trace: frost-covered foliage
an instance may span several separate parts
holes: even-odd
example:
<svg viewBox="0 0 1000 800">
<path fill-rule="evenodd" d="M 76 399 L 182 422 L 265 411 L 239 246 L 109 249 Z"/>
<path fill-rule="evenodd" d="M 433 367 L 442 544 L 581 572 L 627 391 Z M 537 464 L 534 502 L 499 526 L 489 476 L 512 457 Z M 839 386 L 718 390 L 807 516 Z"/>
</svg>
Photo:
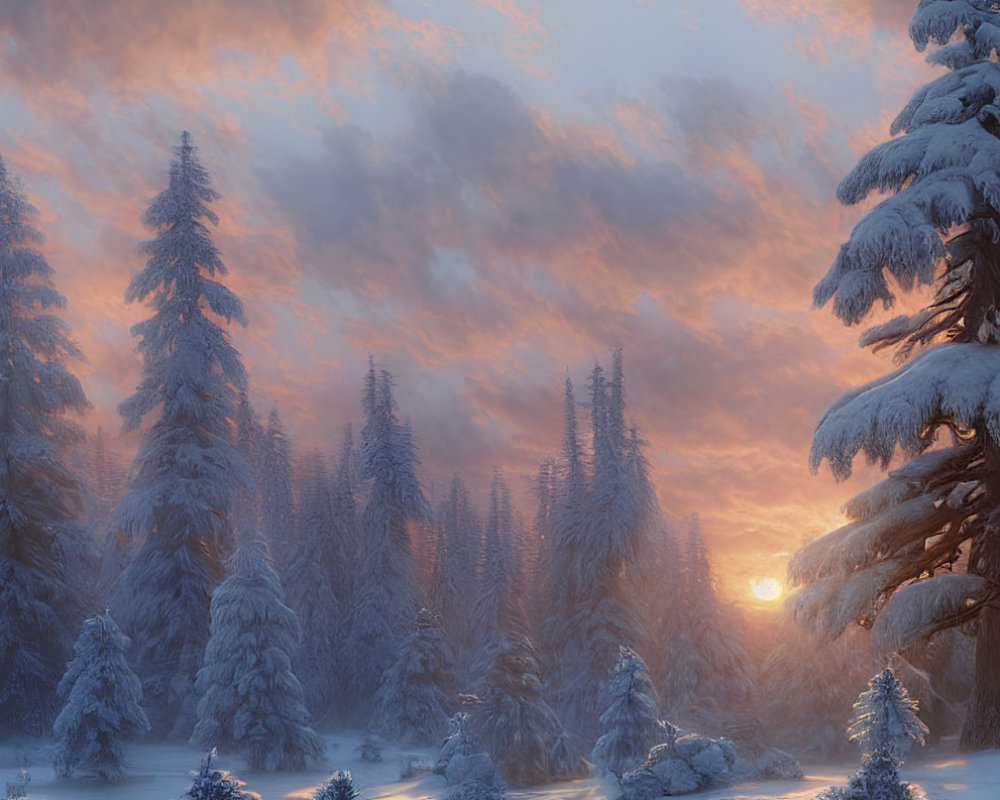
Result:
<svg viewBox="0 0 1000 800">
<path fill-rule="evenodd" d="M 571 383 L 566 384 L 566 427 L 563 452 L 565 474 L 557 489 L 557 498 L 550 513 L 552 541 L 548 554 L 553 615 L 544 625 L 545 641 L 559 642 L 559 652 L 554 663 L 555 703 L 569 728 L 590 743 L 596 739 L 601 693 L 617 658 L 619 645 L 639 646 L 646 637 L 636 593 L 640 560 L 647 555 L 649 538 L 655 528 L 658 512 L 638 437 L 625 423 L 625 394 L 622 352 L 614 352 L 612 376 L 609 380 L 599 364 L 591 374 L 592 472 L 589 482 L 583 467 L 583 455 L 577 438 L 575 405 Z"/>
<path fill-rule="evenodd" d="M 168 188 L 155 198 L 142 219 L 157 235 L 142 247 L 149 257 L 144 268 L 131 279 L 125 301 L 147 301 L 155 314 L 132 328 L 143 363 L 143 377 L 134 395 L 119 406 L 126 431 L 136 430 L 150 413 L 155 420 L 143 434 L 126 494 L 115 510 L 113 525 L 139 541 L 139 547 L 114 590 L 112 607 L 118 620 L 137 646 L 136 661 L 154 733 L 187 737 L 194 722 L 196 695 L 193 685 L 208 637 L 210 597 L 222 576 L 221 557 L 231 542 L 230 513 L 235 492 L 251 484 L 250 468 L 234 447 L 233 423 L 239 391 L 245 388 L 246 376 L 239 354 L 217 320 L 244 322 L 241 301 L 217 279 L 227 273 L 205 223 L 218 224 L 210 205 L 218 197 L 188 135 L 185 131 L 171 167 Z"/>
<path fill-rule="evenodd" d="M 684 734 L 673 741 L 654 746 L 643 764 L 624 774 L 619 781 L 622 791 L 621 800 L 653 800 L 660 797 L 685 794 L 733 785 L 753 777 L 754 769 L 746 760 L 740 757 L 733 742 L 724 738 L 712 738 L 695 734 Z"/>
<path fill-rule="evenodd" d="M 862 346 L 895 347 L 902 366 L 889 375 L 850 392 L 833 405 L 817 426 L 811 457 L 813 469 L 826 459 L 838 479 L 847 476 L 859 451 L 885 468 L 898 450 L 914 460 L 848 506 L 853 521 L 805 548 L 789 565 L 792 581 L 808 584 L 799 596 L 799 618 L 823 633 L 834 636 L 852 621 L 878 625 L 876 642 L 894 648 L 948 626 L 975 620 L 977 642 L 976 685 L 961 742 L 966 749 L 1000 745 L 1000 611 L 994 602 L 1000 583 L 1000 410 L 996 380 L 1000 346 L 1000 140 L 1000 63 L 996 62 L 1000 10 L 989 0 L 922 0 L 909 30 L 918 51 L 932 42 L 941 46 L 927 59 L 948 68 L 944 74 L 917 90 L 892 125 L 893 139 L 869 151 L 839 186 L 838 195 L 844 203 L 858 203 L 875 191 L 891 194 L 864 216 L 813 293 L 817 306 L 833 300 L 833 312 L 850 325 L 861 321 L 879 300 L 886 308 L 895 301 L 888 277 L 907 292 L 917 284 L 935 285 L 936 297 L 926 308 L 872 328 L 862 336 Z M 985 578 L 982 584 L 946 575 L 953 569 Z"/>
<path fill-rule="evenodd" d="M 421 609 L 416 618 L 415 628 L 401 643 L 397 659 L 386 675 L 374 699 L 374 710 L 371 723 L 372 730 L 388 740 L 410 745 L 438 743 L 447 731 L 450 697 L 454 692 L 455 678 L 451 670 L 452 657 L 442 631 L 440 616 L 426 609 Z"/>
<path fill-rule="evenodd" d="M 482 750 L 482 746 L 472 730 L 472 715 L 467 711 L 460 711 L 448 719 L 448 733 L 441 746 L 441 750 L 433 769 L 434 773 L 445 774 L 449 762 L 454 756 L 459 755 L 467 756 Z M 463 697 L 469 698 L 474 696 L 464 695 Z M 475 702 L 479 703 L 479 698 L 475 698 Z"/>
<path fill-rule="evenodd" d="M 630 648 L 622 647 L 606 692 L 606 706 L 599 720 L 601 734 L 594 748 L 592 756 L 594 763 L 603 770 L 619 776 L 641 764 L 653 746 L 667 740 L 668 732 L 660 717 L 655 691 L 644 661 Z"/>
<path fill-rule="evenodd" d="M 488 673 L 483 703 L 472 707 L 474 734 L 490 755 L 503 778 L 513 786 L 521 787 L 535 785 L 578 775 L 584 770 L 582 761 L 565 755 L 565 732 L 559 719 L 543 698 L 539 664 L 531 641 L 525 637 L 516 637 L 506 641 Z"/>
<path fill-rule="evenodd" d="M 313 795 L 312 800 L 356 800 L 360 794 L 354 784 L 351 772 L 347 770 L 341 770 L 334 773 Z"/>
<path fill-rule="evenodd" d="M 863 755 L 862 768 L 849 781 L 847 787 L 834 787 L 820 794 L 816 800 L 912 800 L 916 796 L 910 785 L 899 780 L 898 769 L 914 744 L 924 744 L 927 728 L 916 716 L 917 706 L 891 670 L 887 668 L 871 680 L 868 689 L 860 695 L 855 705 L 855 719 L 848 731 L 851 739 L 860 745 Z"/>
<path fill-rule="evenodd" d="M 182 796 L 181 800 L 261 800 L 260 796 L 242 788 L 245 784 L 237 779 L 228 772 L 213 769 L 211 763 L 215 751 L 211 751 L 203 760 L 200 770 L 196 774 L 192 785 Z"/>
<path fill-rule="evenodd" d="M 298 645 L 299 628 L 293 611 L 284 604 L 284 594 L 262 539 L 253 539 L 240 547 L 232 561 L 232 571 L 213 594 L 211 605 L 211 635 L 205 651 L 204 665 L 198 674 L 196 686 L 200 697 L 197 707 L 198 720 L 190 742 L 196 746 L 218 748 L 221 752 L 244 752 L 251 771 L 297 771 L 323 759 L 324 743 L 309 727 L 302 689 L 291 669 L 290 655 Z"/>
<path fill-rule="evenodd" d="M 79 426 L 67 417 L 70 412 L 81 413 L 89 407 L 78 379 L 67 370 L 66 362 L 81 355 L 57 313 L 66 303 L 53 286 L 51 269 L 36 246 L 43 238 L 30 222 L 36 211 L 28 202 L 19 183 L 0 158 L 0 416 L 0 509 L 0 677 L 0 707 L 4 721 L 0 737 L 20 733 L 40 735 L 49 723 L 54 710 L 55 690 L 72 648 L 86 582 L 93 579 L 92 564 L 82 526 L 77 522 L 83 512 L 78 480 L 64 460 L 66 447 L 82 438 Z"/>
<path fill-rule="evenodd" d="M 343 710 L 347 685 L 343 628 L 352 561 L 348 557 L 349 543 L 355 532 L 356 513 L 351 489 L 342 485 L 347 480 L 343 458 L 335 481 L 331 482 L 322 457 L 316 452 L 304 461 L 300 483 L 300 496 L 294 545 L 289 551 L 290 563 L 284 575 L 289 606 L 295 611 L 301 625 L 303 636 L 294 660 L 296 674 L 300 677 L 310 709 L 317 720 L 339 716 Z M 351 450 L 349 438 L 345 446 Z"/>
<path fill-rule="evenodd" d="M 854 706 L 855 719 L 848 731 L 850 738 L 858 743 L 864 754 L 871 755 L 880 750 L 885 750 L 897 764 L 902 764 L 915 743 L 923 745 L 928 729 L 917 717 L 917 704 L 908 694 L 891 669 L 887 668 L 871 680 L 868 689 L 861 694 Z"/>
<path fill-rule="evenodd" d="M 666 610 L 674 617 L 667 629 L 670 635 L 659 642 L 662 654 L 661 667 L 660 698 L 667 718 L 683 726 L 715 734 L 729 733 L 730 724 L 756 714 L 758 691 L 754 666 L 740 639 L 739 632 L 716 593 L 700 525 L 696 516 L 690 521 L 686 546 L 676 578 L 682 602 L 678 608 Z"/>
<path fill-rule="evenodd" d="M 367 501 L 361 516 L 361 558 L 357 585 L 348 619 L 350 647 L 348 651 L 348 673 L 351 677 L 350 696 L 356 708 L 370 703 L 381 678 L 393 663 L 399 643 L 409 631 L 419 606 L 409 531 L 409 525 L 427 520 L 429 509 L 416 475 L 417 460 L 411 429 L 397 419 L 391 376 L 384 369 L 378 374 L 371 359 L 361 402 L 365 420 L 361 436 L 361 478 L 367 486 Z"/>
<path fill-rule="evenodd" d="M 55 765 L 57 774 L 70 777 L 76 770 L 90 773 L 102 780 L 116 780 L 123 776 L 125 742 L 149 730 L 149 723 L 141 706 L 142 696 L 141 682 L 129 665 L 126 656 L 131 642 L 121 631 L 110 614 L 106 613 L 86 620 L 74 649 L 74 655 L 59 686 L 63 706 L 53 725 L 57 746 Z"/>
<path fill-rule="evenodd" d="M 5 796 L 6 800 L 23 800 L 29 797 L 26 787 L 30 784 L 31 776 L 28 770 L 21 768 L 17 777 L 12 781 L 6 783 L 5 790 Z"/>
</svg>

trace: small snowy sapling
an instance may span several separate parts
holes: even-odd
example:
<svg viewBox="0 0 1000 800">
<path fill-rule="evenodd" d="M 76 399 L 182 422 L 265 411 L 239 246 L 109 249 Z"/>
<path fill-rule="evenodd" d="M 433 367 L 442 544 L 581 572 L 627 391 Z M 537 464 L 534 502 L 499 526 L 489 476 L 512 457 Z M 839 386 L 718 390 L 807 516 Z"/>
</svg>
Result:
<svg viewBox="0 0 1000 800">
<path fill-rule="evenodd" d="M 192 785 L 182 796 L 182 800 L 261 800 L 260 796 L 255 793 L 243 790 L 244 783 L 238 780 L 228 772 L 213 769 L 211 763 L 216 751 L 212 750 L 205 757 Z"/>
<path fill-rule="evenodd" d="M 619 776 L 643 763 L 652 746 L 667 741 L 667 731 L 660 718 L 654 689 L 645 664 L 632 649 L 622 646 L 606 693 L 607 704 L 599 720 L 601 734 L 593 750 L 593 761 L 603 770 Z"/>
<path fill-rule="evenodd" d="M 125 655 L 132 642 L 122 633 L 109 612 L 87 619 L 75 647 L 75 654 L 59 686 L 59 695 L 65 702 L 53 725 L 58 747 L 54 765 L 59 776 L 70 777 L 76 769 L 92 773 L 102 780 L 115 780 L 121 778 L 124 758 L 123 747 L 125 741 L 149 730 L 149 723 L 141 706 L 142 694 L 141 682 L 129 665 Z"/>
<path fill-rule="evenodd" d="M 355 800 L 360 795 L 353 782 L 352 776 L 349 770 L 336 771 L 314 794 L 311 800 Z"/>
<path fill-rule="evenodd" d="M 910 785 L 899 780 L 898 769 L 914 744 L 923 744 L 928 730 L 916 715 L 917 705 L 890 669 L 886 669 L 869 682 L 869 688 L 861 694 L 855 705 L 855 719 L 848 731 L 851 739 L 858 742 L 863 752 L 862 767 L 850 780 L 846 787 L 833 787 L 820 794 L 816 800 L 912 800 L 916 797 Z"/>
</svg>

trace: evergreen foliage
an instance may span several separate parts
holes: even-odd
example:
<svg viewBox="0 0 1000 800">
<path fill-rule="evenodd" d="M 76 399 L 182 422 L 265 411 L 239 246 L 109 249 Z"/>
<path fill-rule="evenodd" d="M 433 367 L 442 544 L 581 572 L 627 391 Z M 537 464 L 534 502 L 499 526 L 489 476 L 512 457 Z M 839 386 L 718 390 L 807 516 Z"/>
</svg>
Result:
<svg viewBox="0 0 1000 800">
<path fill-rule="evenodd" d="M 401 643 L 397 659 L 386 675 L 374 699 L 374 709 L 371 726 L 375 733 L 389 740 L 409 745 L 439 743 L 446 734 L 450 697 L 454 692 L 455 678 L 451 670 L 452 657 L 442 631 L 440 616 L 422 608 L 417 616 L 414 630 Z"/>
<path fill-rule="evenodd" d="M 923 745 L 928 729 L 917 717 L 917 704 L 910 697 L 891 669 L 887 668 L 870 681 L 868 689 L 862 693 L 855 704 L 855 720 L 848 730 L 851 739 L 860 744 L 863 754 L 862 768 L 849 780 L 847 787 L 835 787 L 820 794 L 817 800 L 914 800 L 914 793 L 910 785 L 899 780 L 898 769 L 914 743 Z"/>
<path fill-rule="evenodd" d="M 473 734 L 486 748 L 503 778 L 513 786 L 522 787 L 540 784 L 579 775 L 583 763 L 573 758 L 566 764 L 560 758 L 565 747 L 565 732 L 557 715 L 544 700 L 540 666 L 532 642 L 526 637 L 515 637 L 505 641 L 505 646 L 499 651 L 487 677 L 483 702 L 473 707 Z"/>
<path fill-rule="evenodd" d="M 606 707 L 599 719 L 601 734 L 596 743 L 592 755 L 594 762 L 600 769 L 618 776 L 642 764 L 653 746 L 667 741 L 668 733 L 660 717 L 654 688 L 645 664 L 631 648 L 621 647 L 618 660 L 606 691 Z"/>
<path fill-rule="evenodd" d="M 848 504 L 848 524 L 804 547 L 790 564 L 789 577 L 807 587 L 799 594 L 799 617 L 830 637 L 855 620 L 873 628 L 875 639 L 895 650 L 945 627 L 976 620 L 976 685 L 962 737 L 963 748 L 1000 747 L 1000 610 L 995 603 L 1000 583 L 1000 419 L 995 381 L 1000 355 L 1000 175 L 995 166 L 1000 158 L 1000 114 L 995 103 L 1000 71 L 996 58 L 1000 12 L 989 0 L 921 0 L 910 26 L 910 37 L 921 52 L 932 42 L 940 46 L 927 58 L 948 71 L 917 90 L 891 126 L 892 139 L 870 150 L 841 183 L 837 194 L 842 203 L 859 203 L 874 192 L 889 194 L 859 221 L 825 277 L 814 288 L 815 305 L 833 301 L 833 312 L 849 325 L 862 321 L 878 301 L 887 309 L 896 299 L 887 277 L 905 292 L 919 285 L 935 286 L 935 299 L 924 309 L 871 328 L 860 337 L 862 346 L 897 348 L 898 370 L 844 395 L 826 413 L 817 425 L 810 460 L 814 470 L 826 459 L 838 479 L 846 477 L 858 452 L 885 468 L 901 449 L 912 460 Z M 953 446 L 930 450 L 941 439 L 950 439 Z"/>
<path fill-rule="evenodd" d="M 301 686 L 292 672 L 289 654 L 298 646 L 299 628 L 293 611 L 283 603 L 284 595 L 262 539 L 254 539 L 241 546 L 233 560 L 232 570 L 213 595 L 211 606 L 211 635 L 205 651 L 204 665 L 198 674 L 196 687 L 200 696 L 197 708 L 198 721 L 190 741 L 196 746 L 217 748 L 224 752 L 244 752 L 252 771 L 297 771 L 323 759 L 324 743 L 307 725 L 308 718 Z"/>
<path fill-rule="evenodd" d="M 398 421 L 392 390 L 392 378 L 386 370 L 376 373 L 374 361 L 370 359 L 362 400 L 364 423 L 361 435 L 361 479 L 367 486 L 367 500 L 361 518 L 362 555 L 357 586 L 349 613 L 348 626 L 351 647 L 348 653 L 351 697 L 356 707 L 370 703 L 382 677 L 394 662 L 398 645 L 408 632 L 419 606 L 409 529 L 410 524 L 427 521 L 428 507 L 416 475 L 417 458 L 410 427 Z"/>
<path fill-rule="evenodd" d="M 582 448 L 579 442 L 572 384 L 567 378 L 565 400 L 566 424 L 563 451 L 563 473 L 554 503 L 548 496 L 551 541 L 548 546 L 549 592 L 553 613 L 543 626 L 546 641 L 559 642 L 559 652 L 554 661 L 555 702 L 569 729 L 591 743 L 596 739 L 602 692 L 618 656 L 619 645 L 638 647 L 645 641 L 645 629 L 636 592 L 639 580 L 639 562 L 648 554 L 648 541 L 659 516 L 637 435 L 629 433 L 625 420 L 624 370 L 621 349 L 613 354 L 612 376 L 609 381 L 600 365 L 595 366 L 591 378 L 592 475 L 588 481 Z"/>
<path fill-rule="evenodd" d="M 81 439 L 80 427 L 66 416 L 71 412 L 81 413 L 89 407 L 78 379 L 67 370 L 66 361 L 82 357 L 57 313 L 66 301 L 53 287 L 52 270 L 36 246 L 43 238 L 30 222 L 36 211 L 28 202 L 19 183 L 0 158 L 0 451 L 5 455 L 0 461 L 0 707 L 4 723 L 0 736 L 19 734 L 40 735 L 52 719 L 57 684 L 70 654 L 87 581 L 93 578 L 85 531 L 77 521 L 83 512 L 79 483 L 64 461 L 66 447 Z"/>
<path fill-rule="evenodd" d="M 123 774 L 125 742 L 149 730 L 149 723 L 141 706 L 142 694 L 141 683 L 127 662 L 126 654 L 131 643 L 108 612 L 86 620 L 75 646 L 74 655 L 59 686 L 59 694 L 64 704 L 52 727 L 58 744 L 55 762 L 57 774 L 70 777 L 77 770 L 86 771 L 105 781 L 120 779 Z"/>
<path fill-rule="evenodd" d="M 311 800 L 356 800 L 360 794 L 354 785 L 352 776 L 349 770 L 336 771 L 314 794 Z"/>
<path fill-rule="evenodd" d="M 244 322 L 242 304 L 216 277 L 227 273 L 204 222 L 218 223 L 210 205 L 218 196 L 197 156 L 189 134 L 184 132 L 170 171 L 169 185 L 149 206 L 142 220 L 157 233 L 144 247 L 148 262 L 129 284 L 125 301 L 149 301 L 154 316 L 132 327 L 143 359 L 143 378 L 134 395 L 119 406 L 126 431 L 137 429 L 147 415 L 156 412 L 156 419 L 143 434 L 126 495 L 116 508 L 113 525 L 139 541 L 137 551 L 115 588 L 112 605 L 117 619 L 137 646 L 136 664 L 154 731 L 186 738 L 193 725 L 196 696 L 193 685 L 208 637 L 210 599 L 223 574 L 221 559 L 231 540 L 230 513 L 235 492 L 252 484 L 249 467 L 234 447 L 233 422 L 240 390 L 245 389 L 246 376 L 239 354 L 215 319 Z"/>
<path fill-rule="evenodd" d="M 255 793 L 247 791 L 243 789 L 244 784 L 226 771 L 215 770 L 211 766 L 214 750 L 205 757 L 192 785 L 182 796 L 182 800 L 261 800 L 260 796 Z"/>
</svg>

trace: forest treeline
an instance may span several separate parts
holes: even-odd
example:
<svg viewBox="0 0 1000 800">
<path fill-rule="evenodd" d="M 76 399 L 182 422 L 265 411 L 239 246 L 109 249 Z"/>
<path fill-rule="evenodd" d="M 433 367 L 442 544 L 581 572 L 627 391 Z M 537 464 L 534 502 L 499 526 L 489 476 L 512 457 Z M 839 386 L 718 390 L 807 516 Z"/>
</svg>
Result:
<svg viewBox="0 0 1000 800">
<path fill-rule="evenodd" d="M 246 323 L 241 302 L 224 283 L 227 270 L 211 238 L 217 194 L 187 132 L 170 166 L 168 185 L 142 215 L 152 234 L 123 299 L 143 304 L 151 315 L 132 329 L 143 365 L 135 393 L 119 406 L 125 430 L 142 432 L 132 465 L 123 465 L 105 433 L 87 437 L 76 418 L 90 406 L 71 365 L 81 354 L 57 314 L 63 305 L 23 188 L 0 161 L 0 734 L 57 737 L 64 773 L 86 768 L 108 778 L 120 773 L 120 750 L 93 751 L 85 730 L 106 729 L 110 738 L 143 735 L 245 753 L 252 769 L 300 769 L 323 756 L 316 730 L 354 726 L 393 741 L 436 746 L 459 725 L 472 725 L 509 781 L 526 785 L 580 773 L 583 757 L 614 762 L 609 736 L 624 682 L 643 686 L 640 756 L 669 729 L 733 738 L 747 752 L 761 754 L 774 745 L 813 756 L 848 746 L 842 732 L 854 698 L 878 666 L 860 629 L 832 643 L 808 639 L 777 614 L 765 647 L 742 640 L 740 614 L 718 595 L 698 518 L 679 522 L 658 505 L 641 434 L 629 420 L 623 352 L 594 367 L 582 395 L 566 378 L 562 443 L 537 469 L 531 514 L 516 507 L 507 477 L 498 467 L 483 498 L 457 474 L 430 498 L 421 480 L 417 432 L 404 421 L 405 391 L 372 357 L 359 383 L 359 421 L 329 453 L 289 439 L 279 408 L 261 414 L 228 326 Z M 951 632 L 909 650 L 900 664 L 935 732 L 947 731 L 969 688 L 951 666 L 971 658 L 963 636 Z M 115 711 L 92 716 L 95 692 Z"/>
</svg>

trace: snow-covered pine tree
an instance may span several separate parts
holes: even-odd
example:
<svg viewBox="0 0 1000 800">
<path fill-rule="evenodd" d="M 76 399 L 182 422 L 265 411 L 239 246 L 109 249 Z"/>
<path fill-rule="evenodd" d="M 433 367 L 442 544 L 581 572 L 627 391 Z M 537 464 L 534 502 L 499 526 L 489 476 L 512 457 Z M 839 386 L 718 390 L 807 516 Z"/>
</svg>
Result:
<svg viewBox="0 0 1000 800">
<path fill-rule="evenodd" d="M 294 613 L 284 602 L 284 594 L 262 538 L 254 537 L 242 545 L 232 560 L 231 572 L 214 592 L 211 603 L 211 635 L 205 651 L 204 665 L 197 675 L 198 720 L 190 741 L 194 746 L 216 748 L 222 752 L 243 752 L 252 771 L 298 771 L 323 759 L 324 743 L 309 727 L 302 688 L 292 671 L 290 655 L 297 648 L 300 632 Z"/>
<path fill-rule="evenodd" d="M 348 770 L 341 770 L 334 773 L 313 795 L 312 800 L 355 800 L 360 795 L 353 782 L 352 773 Z"/>
<path fill-rule="evenodd" d="M 346 681 L 343 648 L 344 607 L 341 598 L 350 563 L 345 557 L 344 528 L 336 517 L 333 502 L 333 491 L 324 461 L 320 453 L 312 453 L 303 460 L 294 548 L 289 550 L 290 563 L 284 575 L 288 604 L 294 611 L 302 628 L 302 639 L 294 659 L 295 670 L 302 683 L 307 703 L 315 720 L 324 721 L 340 714 Z"/>
<path fill-rule="evenodd" d="M 914 800 L 910 785 L 900 780 L 898 770 L 915 743 L 923 745 L 928 729 L 917 717 L 917 705 L 890 669 L 886 668 L 869 682 L 869 688 L 861 694 L 854 706 L 855 718 L 848 731 L 851 739 L 859 744 L 863 754 L 862 767 L 849 781 L 846 787 L 827 790 L 818 797 L 824 800 Z"/>
<path fill-rule="evenodd" d="M 583 762 L 566 751 L 566 733 L 557 715 L 544 699 L 541 670 L 532 641 L 527 636 L 513 636 L 505 639 L 487 675 L 483 702 L 472 707 L 472 734 L 486 747 L 502 777 L 513 786 L 522 787 L 545 783 L 579 774 Z"/>
<path fill-rule="evenodd" d="M 182 796 L 182 800 L 261 800 L 260 796 L 243 788 L 245 784 L 237 779 L 227 771 L 212 769 L 211 762 L 215 754 L 213 750 L 206 755 L 192 785 Z"/>
<path fill-rule="evenodd" d="M 576 601 L 564 610 L 559 642 L 562 652 L 558 663 L 556 703 L 568 728 L 591 743 L 596 739 L 602 692 L 615 663 L 620 645 L 640 646 L 646 637 L 636 592 L 639 580 L 638 561 L 646 551 L 655 516 L 655 506 L 642 459 L 637 457 L 638 439 L 630 442 L 624 420 L 625 398 L 623 365 L 621 349 L 614 352 L 612 376 L 609 382 L 598 363 L 591 376 L 591 406 L 593 445 L 593 479 L 589 495 L 585 501 L 585 516 L 569 556 L 569 595 Z"/>
<path fill-rule="evenodd" d="M 59 686 L 59 693 L 63 706 L 53 725 L 57 746 L 55 765 L 58 774 L 67 777 L 79 770 L 90 773 L 105 781 L 119 779 L 123 774 L 125 742 L 149 730 L 149 723 L 141 706 L 142 696 L 141 682 L 129 665 L 125 655 L 132 643 L 121 631 L 109 612 L 85 620 L 74 650 L 74 655 Z"/>
<path fill-rule="evenodd" d="M 136 669 L 143 681 L 147 710 L 156 735 L 187 738 L 194 723 L 196 696 L 193 685 L 208 637 L 210 598 L 222 575 L 222 551 L 231 538 L 230 510 L 235 493 L 252 482 L 249 467 L 234 447 L 234 420 L 239 391 L 245 388 L 246 376 L 239 354 L 217 320 L 244 322 L 242 302 L 216 278 L 227 273 L 204 221 L 218 224 L 210 205 L 218 196 L 185 131 L 170 170 L 169 186 L 149 206 L 142 220 L 157 233 L 144 247 L 149 258 L 143 270 L 131 279 L 125 301 L 149 301 L 155 315 L 132 328 L 143 360 L 143 378 L 134 395 L 119 406 L 126 431 L 137 429 L 148 414 L 156 413 L 155 421 L 143 434 L 126 494 L 116 508 L 113 525 L 139 541 L 138 549 L 113 591 L 112 608 L 123 629 L 136 643 Z"/>
<path fill-rule="evenodd" d="M 64 364 L 81 355 L 56 313 L 66 302 L 53 286 L 52 271 L 36 245 L 43 239 L 30 222 L 36 211 L 28 202 L 19 183 L 0 158 L 0 451 L 6 456 L 0 460 L 0 707 L 4 721 L 2 735 L 40 735 L 51 721 L 58 682 L 70 654 L 79 620 L 85 578 L 74 569 L 84 561 L 85 532 L 78 521 L 83 512 L 79 483 L 64 461 L 65 448 L 82 437 L 79 426 L 67 417 L 70 412 L 81 413 L 89 407 L 80 384 Z"/>
<path fill-rule="evenodd" d="M 260 445 L 260 466 L 258 478 L 263 531 L 276 564 L 281 571 L 288 566 L 295 524 L 291 471 L 291 448 L 277 409 L 270 410 Z"/>
<path fill-rule="evenodd" d="M 601 733 L 595 745 L 592 756 L 595 764 L 601 769 L 620 777 L 625 772 L 633 769 L 643 763 L 652 747 L 666 741 L 668 734 L 660 716 L 654 688 L 645 664 L 632 648 L 621 647 L 618 659 L 606 691 L 606 706 L 599 719 Z"/>
<path fill-rule="evenodd" d="M 399 643 L 408 632 L 419 607 L 409 530 L 411 524 L 427 520 L 428 507 L 416 475 L 417 458 L 410 428 L 397 420 L 390 373 L 383 369 L 379 375 L 371 358 L 362 399 L 364 422 L 361 438 L 361 479 L 368 484 L 367 501 L 361 518 L 362 556 L 357 587 L 349 614 L 349 671 L 352 681 L 350 696 L 357 708 L 370 703 L 382 677 L 394 661 Z"/>
<path fill-rule="evenodd" d="M 758 690 L 754 665 L 716 592 L 697 515 L 690 519 L 687 543 L 679 577 L 684 605 L 673 612 L 680 616 L 672 624 L 673 640 L 659 642 L 664 655 L 660 695 L 667 718 L 672 722 L 713 735 L 729 735 L 730 722 L 754 717 L 757 711 Z"/>
<path fill-rule="evenodd" d="M 374 698 L 374 709 L 371 725 L 373 732 L 388 740 L 408 745 L 435 745 L 441 742 L 446 733 L 456 682 L 451 666 L 453 659 L 442 631 L 440 616 L 426 609 L 421 609 L 417 616 L 414 629 L 401 643 L 396 661 L 385 676 Z"/>
<path fill-rule="evenodd" d="M 249 484 L 239 489 L 235 497 L 228 530 L 229 538 L 223 543 L 223 558 L 229 557 L 235 549 L 235 532 L 247 530 L 257 525 L 260 514 L 260 495 L 258 489 L 258 478 L 261 468 L 260 460 L 264 429 L 249 399 L 248 391 L 240 391 L 235 418 L 236 440 L 237 451 L 249 468 L 252 480 Z"/>
<path fill-rule="evenodd" d="M 893 139 L 870 150 L 837 188 L 840 201 L 857 204 L 874 191 L 892 194 L 864 216 L 813 293 L 817 307 L 833 300 L 833 312 L 849 325 L 862 321 L 877 301 L 888 308 L 895 300 L 885 272 L 905 291 L 919 284 L 937 286 L 935 301 L 919 312 L 873 327 L 862 335 L 861 344 L 876 349 L 896 346 L 901 368 L 844 395 L 826 412 L 817 427 L 809 460 L 814 471 L 826 459 L 838 479 L 846 477 L 859 451 L 886 469 L 899 449 L 913 459 L 847 505 L 849 523 L 804 547 L 789 565 L 790 580 L 808 586 L 799 596 L 800 618 L 833 636 L 854 620 L 872 626 L 877 650 L 892 652 L 941 627 L 975 620 L 977 645 L 976 687 L 960 743 L 966 750 L 1000 745 L 1000 609 L 995 602 L 1000 586 L 1000 406 L 994 380 L 1000 366 L 1000 178 L 1000 110 L 995 103 L 1000 69 L 994 55 L 1000 45 L 1000 13 L 991 0 L 922 0 L 908 29 L 918 51 L 932 42 L 941 45 L 928 59 L 949 71 L 918 90 L 891 126 Z M 944 435 L 952 445 L 932 450 Z"/>
</svg>

